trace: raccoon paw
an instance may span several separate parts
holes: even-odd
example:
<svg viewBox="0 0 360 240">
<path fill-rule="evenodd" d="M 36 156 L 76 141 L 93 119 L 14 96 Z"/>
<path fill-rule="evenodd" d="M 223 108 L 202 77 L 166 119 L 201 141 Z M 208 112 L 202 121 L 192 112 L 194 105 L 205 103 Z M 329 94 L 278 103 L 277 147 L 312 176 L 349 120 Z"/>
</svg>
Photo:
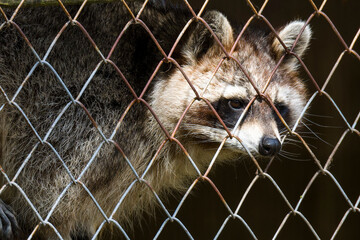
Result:
<svg viewBox="0 0 360 240">
<path fill-rule="evenodd" d="M 19 236 L 21 231 L 16 219 L 15 215 L 11 207 L 6 204 L 0 199 L 0 239 L 9 240 L 17 239 Z"/>
</svg>

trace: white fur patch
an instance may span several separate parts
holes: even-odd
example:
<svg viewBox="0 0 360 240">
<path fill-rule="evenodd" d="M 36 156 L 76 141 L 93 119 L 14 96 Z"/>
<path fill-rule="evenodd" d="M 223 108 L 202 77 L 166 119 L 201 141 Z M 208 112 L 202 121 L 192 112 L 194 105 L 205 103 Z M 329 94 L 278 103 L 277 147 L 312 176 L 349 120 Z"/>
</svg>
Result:
<svg viewBox="0 0 360 240">
<path fill-rule="evenodd" d="M 258 148 L 260 141 L 264 135 L 264 133 L 263 129 L 259 124 L 253 123 L 249 123 L 242 126 L 241 127 L 238 136 L 243 142 L 243 143 L 251 152 L 255 152 L 258 153 Z"/>
<path fill-rule="evenodd" d="M 248 98 L 247 90 L 246 88 L 241 86 L 227 85 L 224 90 L 223 96 L 227 99 L 237 99 Z"/>
<path fill-rule="evenodd" d="M 297 38 L 305 24 L 305 22 L 301 21 L 293 21 L 286 25 L 278 34 L 281 39 L 287 48 L 290 49 L 292 48 Z M 307 25 L 298 40 L 294 47 L 293 52 L 301 58 L 305 52 L 306 49 L 308 48 L 312 33 L 310 26 Z M 273 42 L 272 47 L 274 51 L 277 55 L 279 57 L 285 53 L 285 50 L 283 46 L 276 37 Z M 293 57 L 290 62 L 289 60 L 286 67 L 290 70 L 296 70 L 299 64 L 297 58 Z"/>
</svg>

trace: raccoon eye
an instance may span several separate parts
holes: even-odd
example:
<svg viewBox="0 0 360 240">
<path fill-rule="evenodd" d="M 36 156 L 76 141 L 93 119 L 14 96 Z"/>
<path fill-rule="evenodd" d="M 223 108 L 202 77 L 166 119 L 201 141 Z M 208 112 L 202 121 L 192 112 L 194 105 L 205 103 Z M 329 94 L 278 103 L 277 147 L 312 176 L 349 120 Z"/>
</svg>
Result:
<svg viewBox="0 0 360 240">
<path fill-rule="evenodd" d="M 241 109 L 245 107 L 245 105 L 244 101 L 236 99 L 231 99 L 233 100 L 229 100 L 228 103 L 230 107 L 231 108 L 235 110 L 237 110 Z"/>
<path fill-rule="evenodd" d="M 275 106 L 279 112 L 282 117 L 285 118 L 289 112 L 289 109 L 285 104 L 281 103 L 276 103 Z"/>
</svg>

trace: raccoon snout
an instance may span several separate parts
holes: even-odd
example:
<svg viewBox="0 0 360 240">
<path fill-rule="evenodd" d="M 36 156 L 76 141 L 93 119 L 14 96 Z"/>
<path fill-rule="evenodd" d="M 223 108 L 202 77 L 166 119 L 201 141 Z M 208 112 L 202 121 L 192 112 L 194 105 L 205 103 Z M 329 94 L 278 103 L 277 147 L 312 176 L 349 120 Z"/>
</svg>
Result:
<svg viewBox="0 0 360 240">
<path fill-rule="evenodd" d="M 264 156 L 273 156 L 279 152 L 281 148 L 281 144 L 279 140 L 276 138 L 267 137 L 263 137 L 260 142 L 259 147 L 259 153 Z"/>
</svg>

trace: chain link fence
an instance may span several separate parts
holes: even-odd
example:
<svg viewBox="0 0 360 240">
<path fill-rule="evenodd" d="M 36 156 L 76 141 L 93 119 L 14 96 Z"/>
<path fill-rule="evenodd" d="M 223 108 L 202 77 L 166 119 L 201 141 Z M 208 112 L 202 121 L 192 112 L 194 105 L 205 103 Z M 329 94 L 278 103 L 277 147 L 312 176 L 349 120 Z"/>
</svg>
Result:
<svg viewBox="0 0 360 240">
<path fill-rule="evenodd" d="M 298 58 L 304 77 L 309 80 L 310 97 L 298 122 L 307 117 L 305 112 L 312 112 L 314 120 L 309 120 L 310 129 L 305 125 L 306 132 L 297 131 L 297 123 L 293 129 L 287 128 L 297 145 L 287 151 L 300 155 L 290 155 L 281 161 L 276 158 L 260 162 L 249 152 L 249 161 L 235 168 L 221 167 L 214 173 L 213 165 L 223 144 L 219 148 L 205 172 L 201 172 L 175 135 L 182 120 L 195 100 L 205 101 L 211 108 L 211 103 L 192 87 L 191 77 L 183 73 L 188 83 L 194 90 L 196 97 L 181 116 L 176 128 L 169 133 L 143 96 L 161 65 L 170 62 L 181 71 L 181 67 L 171 55 L 189 26 L 195 21 L 200 22 L 209 30 L 220 46 L 225 50 L 209 25 L 202 17 L 204 11 L 212 4 L 222 7 L 226 13 L 225 3 L 230 9 L 232 5 L 241 4 L 241 16 L 234 14 L 237 19 L 245 22 L 237 37 L 237 41 L 241 39 L 246 29 L 256 23 L 263 25 L 277 35 L 273 22 L 286 22 L 299 16 L 297 12 L 286 12 L 291 18 L 270 20 L 274 15 L 282 15 L 281 9 L 287 9 L 291 6 L 298 7 L 299 2 L 249 1 L 222 3 L 209 1 L 197 2 L 179 1 L 192 15 L 175 42 L 170 52 L 165 52 L 148 26 L 142 19 L 142 11 L 147 7 L 148 1 L 144 2 L 139 12 L 134 12 L 123 2 L 129 13 L 129 20 L 107 52 L 101 50 L 78 18 L 86 9 L 87 1 L 82 2 L 76 11 L 72 11 L 60 0 L 56 3 L 66 15 L 66 19 L 44 54 L 39 53 L 38 49 L 32 45 L 32 40 L 23 29 L 36 31 L 36 26 L 17 25 L 17 15 L 27 10 L 26 1 L 21 1 L 11 10 L 1 6 L 0 35 L 4 33 L 5 27 L 10 25 L 26 41 L 34 63 L 13 95 L 1 88 L 2 96 L 6 102 L 1 106 L 0 110 L 10 106 L 18 111 L 37 139 L 30 153 L 24 153 L 22 164 L 17 167 L 15 176 L 9 176 L 6 168 L 1 168 L 3 183 L 0 194 L 9 187 L 21 193 L 28 205 L 24 206 L 37 215 L 37 224 L 27 239 L 36 239 L 38 229 L 47 225 L 59 238 L 63 238 L 51 221 L 52 214 L 74 185 L 81 186 L 92 200 L 103 217 L 103 221 L 96 229 L 93 239 L 97 238 L 102 230 L 111 224 L 114 239 L 299 239 L 358 239 L 360 235 L 359 227 L 360 209 L 360 180 L 357 176 L 359 172 L 359 135 L 358 124 L 360 117 L 359 83 L 359 41 L 360 29 L 357 14 L 359 6 L 352 9 L 353 22 L 346 22 L 355 32 L 343 32 L 333 20 L 342 17 L 338 8 L 331 18 L 327 12 L 327 6 L 331 11 L 351 1 L 319 2 L 311 0 L 301 2 L 301 6 L 307 10 L 300 16 L 314 27 L 315 39 L 309 55 L 304 62 Z M 18 176 L 25 170 L 33 153 L 41 145 L 46 145 L 56 159 L 66 170 L 71 179 L 56 200 L 46 216 L 42 216 L 17 181 Z M 147 107 L 163 131 L 165 136 L 158 150 L 143 172 L 137 172 L 121 148 L 114 139 L 117 130 L 128 113 L 138 101 Z M 140 25 L 153 40 L 163 57 L 140 95 L 135 92 L 120 69 L 110 58 L 118 43 L 133 23 Z M 90 190 L 81 180 L 105 144 L 111 144 L 123 157 L 135 176 L 111 213 L 107 215 Z M 102 136 L 103 141 L 91 150 L 92 156 L 79 176 L 74 176 L 66 161 L 47 139 L 66 112 L 73 106 L 85 113 L 91 122 L 89 126 Z M 80 99 L 103 63 L 112 67 L 134 96 L 110 133 L 102 132 L 102 126 L 95 119 L 92 112 Z M 17 98 L 40 64 L 47 67 L 70 100 L 54 119 L 53 124 L 41 133 L 17 102 Z M 184 193 L 168 202 L 163 199 L 144 178 L 164 146 L 169 141 L 176 141 L 199 174 Z M 97 53 L 92 70 L 78 95 L 74 96 L 60 73 L 53 67 L 49 56 L 67 28 L 79 28 L 85 38 Z M 132 229 L 112 218 L 137 182 L 142 182 L 150 190 L 159 205 L 155 219 L 146 216 L 142 227 Z M 321 31 L 326 28 L 326 34 L 338 45 L 320 52 L 328 37 L 317 37 L 317 28 Z M 214 75 L 224 61 L 235 60 L 230 52 L 224 51 L 225 58 L 219 60 L 218 68 L 214 70 Z M 271 100 L 253 84 L 258 94 L 277 111 Z M 334 96 L 349 95 L 350 102 L 339 104 Z M 212 110 L 229 134 L 222 143 L 232 135 L 216 112 Z M 329 67 L 314 69 L 317 63 L 325 62 Z M 335 88 L 342 84 L 349 84 L 347 89 Z M 338 74 L 339 71 L 348 73 L 345 78 Z M 335 123 L 336 128 L 321 126 Z M 331 59 L 325 56 L 330 53 L 337 58 Z M 282 57 L 273 72 L 278 68 L 284 57 Z M 324 143 L 329 141 L 331 146 L 324 147 Z M 305 161 L 291 161 L 292 157 Z M 328 120 L 328 114 L 337 118 Z M 316 116 L 319 112 L 326 117 Z M 317 58 L 311 53 L 318 52 Z M 298 182 L 293 178 L 302 178 Z M 326 133 L 319 137 L 319 132 Z"/>
</svg>

